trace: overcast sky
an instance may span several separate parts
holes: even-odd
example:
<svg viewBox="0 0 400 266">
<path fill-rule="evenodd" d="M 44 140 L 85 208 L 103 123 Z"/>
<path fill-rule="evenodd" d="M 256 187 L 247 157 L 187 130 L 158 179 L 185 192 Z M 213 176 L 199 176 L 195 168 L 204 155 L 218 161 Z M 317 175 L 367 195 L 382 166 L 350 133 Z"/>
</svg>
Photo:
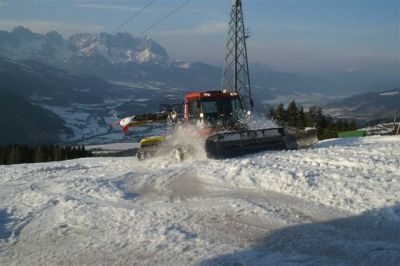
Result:
<svg viewBox="0 0 400 266">
<path fill-rule="evenodd" d="M 324 70 L 344 70 L 361 69 L 384 73 L 399 67 L 400 50 L 400 0 L 243 0 L 246 27 L 250 28 L 252 36 L 248 41 L 251 62 L 260 62 L 281 70 L 310 72 Z M 66 37 L 76 32 L 110 32 L 151 0 L 0 0 L 0 29 L 9 30 L 18 25 L 26 26 L 34 31 L 43 33 L 53 30 L 60 32 Z M 226 34 L 231 0 L 192 0 L 189 4 L 149 32 L 147 34 L 166 48 L 173 59 L 193 60 L 222 65 L 224 56 Z M 155 0 L 151 6 L 120 30 L 137 35 L 160 18 L 187 0 Z"/>
</svg>

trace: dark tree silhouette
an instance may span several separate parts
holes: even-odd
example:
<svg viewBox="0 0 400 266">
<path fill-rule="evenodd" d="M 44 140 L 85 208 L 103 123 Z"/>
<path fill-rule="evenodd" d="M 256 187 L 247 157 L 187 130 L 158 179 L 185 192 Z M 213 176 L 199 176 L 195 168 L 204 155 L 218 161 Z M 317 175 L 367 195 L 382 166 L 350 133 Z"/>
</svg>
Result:
<svg viewBox="0 0 400 266">
<path fill-rule="evenodd" d="M 357 128 L 356 122 L 354 120 L 349 123 L 347 120 L 341 119 L 333 119 L 331 116 L 323 114 L 322 107 L 318 106 L 313 106 L 309 108 L 308 112 L 304 111 L 303 106 L 299 109 L 295 101 L 289 103 L 287 109 L 282 103 L 278 105 L 276 110 L 272 108 L 266 115 L 271 118 L 279 125 L 285 127 L 291 127 L 301 129 L 308 127 L 313 127 L 317 128 L 318 138 L 321 139 L 333 138 L 337 137 L 337 133 L 341 131 L 345 131 L 356 130 Z"/>
<path fill-rule="evenodd" d="M 64 147 L 57 145 L 41 145 L 33 147 L 26 145 L 22 145 L 14 144 L 0 147 L 0 164 L 4 165 L 8 164 L 31 163 L 40 162 L 59 161 L 63 160 L 80 158 L 85 157 L 92 157 L 93 155 L 91 151 L 87 151 L 84 146 L 64 146 Z"/>
</svg>

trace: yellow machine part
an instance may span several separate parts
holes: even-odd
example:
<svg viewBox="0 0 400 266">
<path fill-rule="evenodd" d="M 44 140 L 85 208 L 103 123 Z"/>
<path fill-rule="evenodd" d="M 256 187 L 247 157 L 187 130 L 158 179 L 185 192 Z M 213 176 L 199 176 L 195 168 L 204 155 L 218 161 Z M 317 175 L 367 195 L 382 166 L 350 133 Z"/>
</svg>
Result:
<svg viewBox="0 0 400 266">
<path fill-rule="evenodd" d="M 153 136 L 151 137 L 145 138 L 140 141 L 140 147 L 148 146 L 152 145 L 156 145 L 162 143 L 165 139 L 165 137 L 163 136 Z"/>
</svg>

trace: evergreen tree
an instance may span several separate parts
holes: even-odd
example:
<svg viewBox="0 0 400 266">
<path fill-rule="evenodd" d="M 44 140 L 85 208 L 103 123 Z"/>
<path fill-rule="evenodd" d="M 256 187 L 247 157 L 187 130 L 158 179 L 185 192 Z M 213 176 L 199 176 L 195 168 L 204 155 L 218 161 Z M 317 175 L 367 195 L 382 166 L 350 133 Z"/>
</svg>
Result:
<svg viewBox="0 0 400 266">
<path fill-rule="evenodd" d="M 68 159 L 80 158 L 85 157 L 90 157 L 94 155 L 90 152 L 92 151 L 87 151 L 83 145 L 73 147 L 69 146 L 61 147 L 57 145 L 40 145 L 35 147 L 31 147 L 26 145 L 19 145 L 15 144 L 13 145 L 8 145 L 0 147 L 0 164 L 6 164 L 29 163 L 39 162 L 58 161 Z"/>
<path fill-rule="evenodd" d="M 20 146 L 18 145 L 12 145 L 11 149 L 8 155 L 7 165 L 8 164 L 16 164 L 21 163 L 21 153 Z"/>
<path fill-rule="evenodd" d="M 54 145 L 52 149 L 53 150 L 52 155 L 52 160 L 54 161 L 58 161 L 62 160 L 62 152 L 59 146 L 58 145 Z"/>
<path fill-rule="evenodd" d="M 350 130 L 356 130 L 357 128 L 357 124 L 355 120 L 356 119 L 353 119 L 350 124 L 349 126 Z"/>
<path fill-rule="evenodd" d="M 286 113 L 287 119 L 287 125 L 291 127 L 297 127 L 298 125 L 299 115 L 299 111 L 296 104 L 294 100 L 288 105 Z"/>
<path fill-rule="evenodd" d="M 309 108 L 308 112 L 304 112 L 303 106 L 299 109 L 293 100 L 288 106 L 286 110 L 283 104 L 280 104 L 276 110 L 270 109 L 269 116 L 281 126 L 296 127 L 294 128 L 303 129 L 306 127 L 316 127 L 319 139 L 333 138 L 337 137 L 337 132 L 343 131 L 356 130 L 357 126 L 355 121 L 350 122 L 344 119 L 338 119 L 334 120 L 331 116 L 323 114 L 322 107 L 320 106 L 313 106 Z"/>
<path fill-rule="evenodd" d="M 307 127 L 306 116 L 305 111 L 304 113 L 304 109 L 305 108 L 301 107 L 299 112 L 298 115 L 298 120 L 296 128 L 297 127 L 303 129 L 306 127 Z"/>
<path fill-rule="evenodd" d="M 44 149 L 44 146 L 38 146 L 35 148 L 34 155 L 34 162 L 45 162 L 47 157 L 46 156 Z"/>
<path fill-rule="evenodd" d="M 276 117 L 275 116 L 275 120 L 279 125 L 284 126 L 286 125 L 287 121 L 287 114 L 283 104 L 279 104 L 275 113 Z"/>
<path fill-rule="evenodd" d="M 308 113 L 306 115 L 306 121 L 307 127 L 316 127 L 317 115 L 317 108 L 316 106 L 312 106 L 311 108 L 310 106 Z"/>
<path fill-rule="evenodd" d="M 8 145 L 6 146 L 1 147 L 0 152 L 0 164 L 3 165 L 7 164 L 8 156 Z"/>
<path fill-rule="evenodd" d="M 32 156 L 30 147 L 26 145 L 21 145 L 20 147 L 19 145 L 20 151 L 20 156 L 21 156 L 19 164 L 20 163 L 31 163 L 32 161 Z"/>
</svg>

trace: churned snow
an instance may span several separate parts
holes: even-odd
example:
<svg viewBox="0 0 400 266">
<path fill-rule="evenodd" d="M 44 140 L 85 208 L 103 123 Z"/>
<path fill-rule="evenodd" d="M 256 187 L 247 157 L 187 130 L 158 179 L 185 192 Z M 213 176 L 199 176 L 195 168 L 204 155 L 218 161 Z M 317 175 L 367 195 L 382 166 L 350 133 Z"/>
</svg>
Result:
<svg viewBox="0 0 400 266">
<path fill-rule="evenodd" d="M 209 160 L 200 155 L 179 164 L 166 157 L 140 162 L 135 157 L 117 158 L 95 158 L 49 163 L 0 166 L 0 265 L 54 265 L 58 264 L 113 265 L 336 265 L 400 265 L 400 137 L 368 137 L 362 138 L 323 141 L 311 149 L 293 151 L 265 152 L 240 158 L 223 160 Z"/>
</svg>

